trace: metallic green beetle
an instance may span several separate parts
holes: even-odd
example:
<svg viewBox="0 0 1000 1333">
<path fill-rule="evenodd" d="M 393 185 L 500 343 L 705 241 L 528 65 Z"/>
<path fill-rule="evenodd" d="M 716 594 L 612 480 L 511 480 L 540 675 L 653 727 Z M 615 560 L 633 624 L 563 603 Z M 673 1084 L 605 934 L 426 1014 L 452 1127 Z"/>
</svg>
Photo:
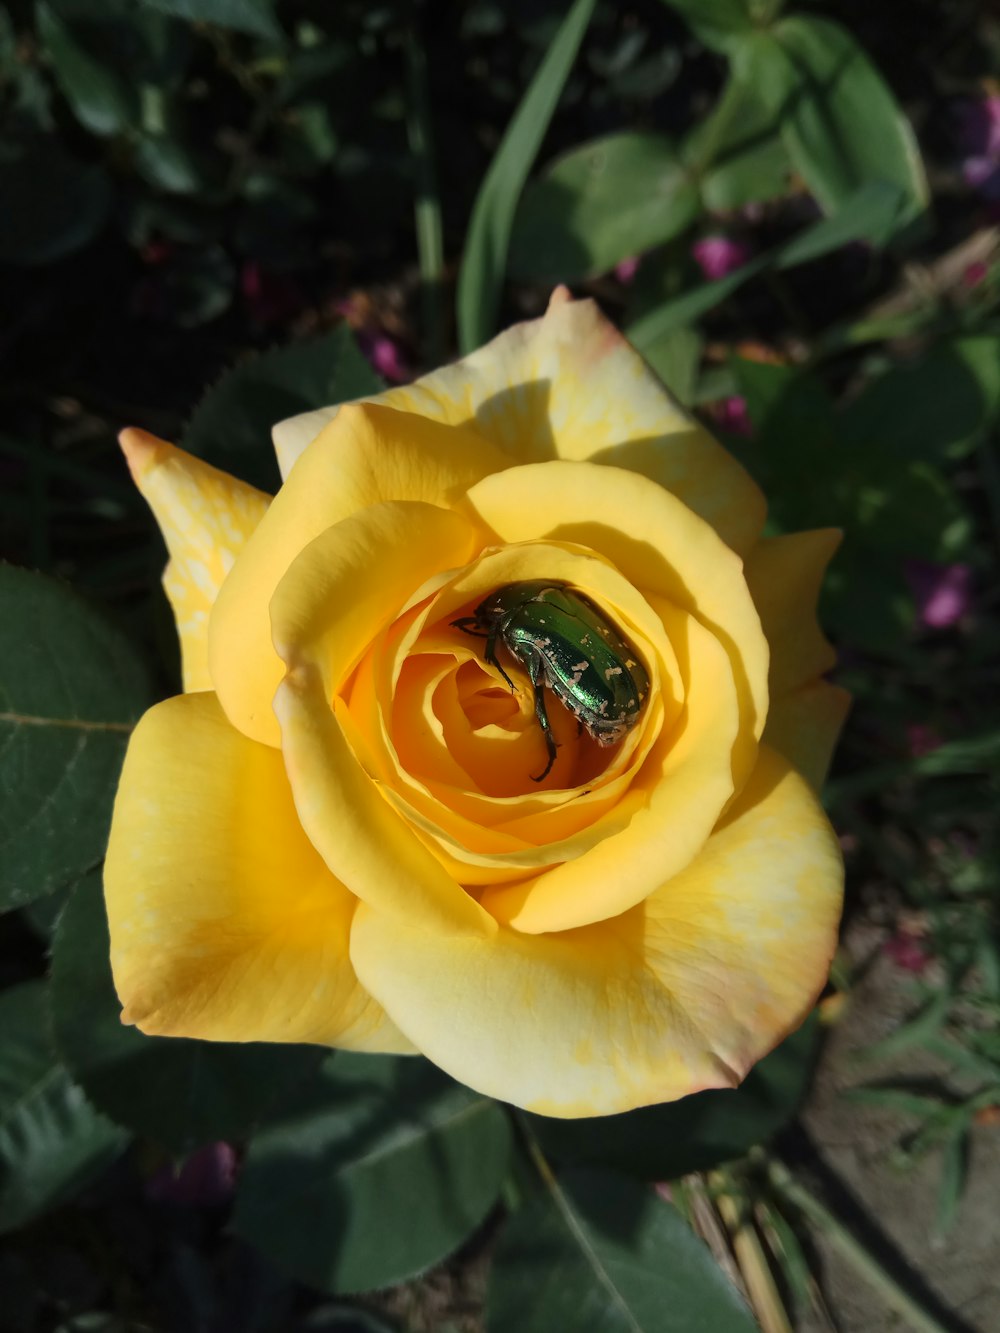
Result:
<svg viewBox="0 0 1000 1333">
<path fill-rule="evenodd" d="M 474 614 L 450 622 L 464 632 L 486 638 L 484 660 L 498 669 L 513 691 L 516 687 L 497 657 L 497 640 L 527 669 L 534 691 L 535 713 L 546 743 L 548 762 L 543 772 L 532 780 L 541 782 L 550 772 L 556 756 L 556 744 L 545 707 L 545 685 L 577 718 L 579 723 L 602 747 L 616 744 L 637 724 L 649 689 L 649 678 L 636 650 L 609 619 L 589 599 L 566 584 L 541 579 L 508 584 L 491 593 L 476 609 Z"/>
</svg>

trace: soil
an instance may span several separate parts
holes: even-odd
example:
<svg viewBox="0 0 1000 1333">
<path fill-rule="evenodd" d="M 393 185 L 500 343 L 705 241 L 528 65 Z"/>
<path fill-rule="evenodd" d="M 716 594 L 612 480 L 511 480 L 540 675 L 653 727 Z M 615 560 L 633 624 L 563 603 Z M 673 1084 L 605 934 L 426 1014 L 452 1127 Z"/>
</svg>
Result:
<svg viewBox="0 0 1000 1333">
<path fill-rule="evenodd" d="M 1000 1319 L 1000 1124 L 977 1125 L 972 1132 L 967 1183 L 953 1224 L 943 1237 L 936 1232 L 936 1213 L 942 1162 L 936 1151 L 904 1170 L 894 1163 L 894 1150 L 914 1122 L 898 1113 L 852 1102 L 843 1095 L 846 1089 L 905 1075 L 940 1076 L 944 1069 L 914 1048 L 887 1061 L 863 1060 L 862 1051 L 891 1033 L 914 1005 L 908 976 L 882 950 L 884 931 L 861 922 L 847 935 L 846 948 L 853 964 L 868 964 L 828 1042 L 802 1118 L 814 1164 L 796 1162 L 796 1172 L 942 1325 L 955 1333 L 997 1333 Z M 818 1273 L 836 1333 L 894 1333 L 909 1327 L 826 1241 L 814 1236 Z M 801 1325 L 801 1333 L 830 1333 L 831 1323 L 812 1315 Z"/>
</svg>

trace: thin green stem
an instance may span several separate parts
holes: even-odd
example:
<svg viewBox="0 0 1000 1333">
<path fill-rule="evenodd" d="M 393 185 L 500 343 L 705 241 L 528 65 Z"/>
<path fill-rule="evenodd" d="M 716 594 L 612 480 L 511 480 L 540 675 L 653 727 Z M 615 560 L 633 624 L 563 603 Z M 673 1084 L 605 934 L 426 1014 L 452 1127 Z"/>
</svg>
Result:
<svg viewBox="0 0 1000 1333">
<path fill-rule="evenodd" d="M 514 1111 L 513 1116 L 521 1137 L 523 1145 L 546 1189 L 550 1191 L 556 1191 L 558 1187 L 555 1175 L 539 1144 L 522 1113 Z"/>
<path fill-rule="evenodd" d="M 948 1333 L 948 1329 L 914 1300 L 837 1218 L 797 1181 L 782 1163 L 762 1150 L 755 1150 L 751 1158 L 763 1168 L 767 1179 L 776 1193 L 795 1208 L 829 1240 L 858 1272 L 877 1290 L 888 1304 L 918 1333 Z"/>
<path fill-rule="evenodd" d="M 445 357 L 445 343 L 443 276 L 444 267 L 442 215 L 434 158 L 432 124 L 425 49 L 416 30 L 411 27 L 404 46 L 408 95 L 407 134 L 416 169 L 415 223 L 423 302 L 423 319 L 428 363 L 437 367 Z"/>
</svg>

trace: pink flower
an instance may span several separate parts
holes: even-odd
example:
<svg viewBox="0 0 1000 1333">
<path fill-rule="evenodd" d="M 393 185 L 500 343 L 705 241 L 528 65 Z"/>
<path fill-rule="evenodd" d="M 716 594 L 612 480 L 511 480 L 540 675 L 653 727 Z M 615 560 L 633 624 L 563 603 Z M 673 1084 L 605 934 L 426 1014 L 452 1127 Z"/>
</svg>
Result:
<svg viewBox="0 0 1000 1333">
<path fill-rule="evenodd" d="M 927 754 L 939 748 L 943 743 L 941 736 L 931 727 L 922 723 L 909 723 L 905 729 L 908 751 L 911 757 L 917 758 Z"/>
<path fill-rule="evenodd" d="M 285 322 L 302 309 L 303 299 L 297 284 L 287 276 L 266 270 L 257 260 L 248 260 L 243 264 L 240 274 L 240 286 L 242 295 L 250 317 L 257 323 L 262 324 Z"/>
<path fill-rule="evenodd" d="M 345 297 L 333 302 L 333 310 L 344 318 L 355 334 L 359 348 L 373 367 L 383 378 L 391 383 L 399 383 L 412 379 L 414 372 L 398 342 L 387 333 L 371 300 L 364 292 L 356 291 Z"/>
<path fill-rule="evenodd" d="M 387 381 L 397 383 L 412 379 L 412 370 L 406 362 L 398 344 L 386 334 L 378 334 L 374 335 L 363 333 L 359 337 L 359 344 L 375 370 Z"/>
<path fill-rule="evenodd" d="M 932 955 L 925 949 L 922 939 L 906 929 L 899 931 L 887 940 L 883 947 L 885 952 L 896 965 L 904 970 L 919 974 L 925 970 L 932 960 Z"/>
<path fill-rule="evenodd" d="M 989 272 L 989 266 L 982 261 L 975 261 L 967 266 L 962 274 L 962 285 L 968 288 L 973 288 L 980 285 L 986 278 Z"/>
<path fill-rule="evenodd" d="M 701 268 L 706 278 L 713 280 L 721 278 L 743 266 L 751 258 L 752 250 L 747 244 L 721 235 L 711 235 L 698 240 L 692 247 L 692 255 Z"/>
<path fill-rule="evenodd" d="M 967 184 L 988 199 L 1000 199 L 1000 96 L 990 95 L 978 101 L 965 102 L 959 111 L 958 141 L 965 154 L 961 162 L 962 174 Z"/>
<path fill-rule="evenodd" d="M 162 1167 L 146 1183 L 146 1195 L 154 1201 L 191 1206 L 217 1206 L 228 1202 L 234 1192 L 238 1163 L 235 1149 L 228 1142 L 218 1141 L 198 1149 L 177 1166 L 172 1164 Z"/>
<path fill-rule="evenodd" d="M 631 284 L 634 279 L 639 267 L 640 261 L 640 257 L 636 256 L 631 256 L 619 262 L 614 269 L 614 274 L 622 284 L 627 285 Z"/>
<path fill-rule="evenodd" d="M 748 437 L 752 435 L 753 429 L 745 398 L 738 396 L 732 396 L 715 403 L 712 414 L 719 427 L 731 434 Z"/>
<path fill-rule="evenodd" d="M 972 571 L 968 565 L 960 563 L 946 564 L 912 559 L 905 562 L 904 573 L 915 601 L 918 619 L 925 628 L 940 629 L 954 626 L 972 607 Z"/>
</svg>

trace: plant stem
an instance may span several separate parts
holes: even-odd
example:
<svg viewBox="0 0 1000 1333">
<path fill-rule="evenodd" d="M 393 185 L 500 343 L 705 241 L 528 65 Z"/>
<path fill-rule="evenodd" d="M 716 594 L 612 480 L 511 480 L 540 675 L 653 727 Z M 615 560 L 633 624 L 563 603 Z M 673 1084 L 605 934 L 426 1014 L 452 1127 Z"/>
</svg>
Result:
<svg viewBox="0 0 1000 1333">
<path fill-rule="evenodd" d="M 851 1264 L 882 1296 L 889 1305 L 918 1333 L 948 1333 L 948 1329 L 919 1305 L 877 1261 L 871 1253 L 807 1190 L 798 1182 L 781 1162 L 758 1149 L 751 1154 L 752 1160 L 763 1169 L 770 1184 L 783 1199 L 792 1205 L 811 1223 L 818 1228 Z"/>
<path fill-rule="evenodd" d="M 727 1229 L 751 1306 L 764 1333 L 792 1333 L 792 1327 L 763 1249 L 750 1217 L 747 1202 L 739 1193 L 733 1180 L 724 1171 L 714 1171 L 709 1176 L 709 1184 L 715 1191 L 715 1205 Z"/>
<path fill-rule="evenodd" d="M 416 169 L 416 194 L 414 207 L 418 255 L 422 286 L 424 331 L 426 340 L 426 360 L 435 367 L 444 360 L 445 344 L 443 288 L 443 234 L 440 201 L 434 159 L 431 115 L 425 51 L 416 29 L 411 28 L 404 45 L 408 94 L 407 134 Z"/>
</svg>

